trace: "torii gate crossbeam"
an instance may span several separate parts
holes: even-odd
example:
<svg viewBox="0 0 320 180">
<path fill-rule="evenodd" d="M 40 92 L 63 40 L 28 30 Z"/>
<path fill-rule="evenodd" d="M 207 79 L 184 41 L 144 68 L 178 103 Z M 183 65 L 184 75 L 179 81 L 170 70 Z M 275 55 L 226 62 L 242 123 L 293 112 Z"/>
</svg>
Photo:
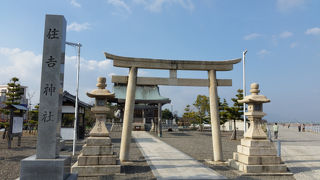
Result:
<svg viewBox="0 0 320 180">
<path fill-rule="evenodd" d="M 131 139 L 132 126 L 134 106 L 135 94 L 136 85 L 159 85 L 182 86 L 202 86 L 209 87 L 209 88 L 211 123 L 213 150 L 213 161 L 223 161 L 222 147 L 221 143 L 220 126 L 220 122 L 218 106 L 218 99 L 217 86 L 232 86 L 232 79 L 216 79 L 216 71 L 229 71 L 233 69 L 233 65 L 240 62 L 242 58 L 222 61 L 200 61 L 178 60 L 151 59 L 145 58 L 136 58 L 119 56 L 104 52 L 106 58 L 113 60 L 113 66 L 120 67 L 129 68 L 129 76 L 112 76 L 112 83 L 122 83 L 127 84 L 127 88 L 123 124 L 120 151 L 120 161 L 123 162 L 128 161 L 129 157 L 129 150 Z M 164 69 L 170 71 L 170 78 L 141 77 L 137 77 L 137 72 L 139 68 L 148 69 Z M 193 79 L 177 78 L 177 70 L 197 70 L 208 71 L 208 79 Z"/>
</svg>

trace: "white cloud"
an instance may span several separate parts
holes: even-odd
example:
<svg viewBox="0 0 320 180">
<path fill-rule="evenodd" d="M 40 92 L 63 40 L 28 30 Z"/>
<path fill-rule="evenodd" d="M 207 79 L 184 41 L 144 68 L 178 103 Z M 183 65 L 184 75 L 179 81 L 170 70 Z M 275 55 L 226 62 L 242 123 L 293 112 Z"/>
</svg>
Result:
<svg viewBox="0 0 320 180">
<path fill-rule="evenodd" d="M 76 22 L 75 22 L 71 23 L 71 24 L 67 26 L 67 31 L 77 31 L 77 32 L 89 29 L 90 28 L 90 24 L 89 23 L 85 23 L 79 24 Z"/>
<path fill-rule="evenodd" d="M 88 71 L 93 70 L 102 70 L 107 69 L 112 67 L 112 64 L 110 60 L 97 61 L 95 60 L 86 60 L 82 59 L 81 62 L 81 66 L 84 70 Z"/>
<path fill-rule="evenodd" d="M 177 4 L 186 9 L 190 11 L 194 10 L 194 4 L 190 1 L 192 0 L 135 0 L 133 1 L 137 4 L 142 4 L 146 10 L 148 10 L 152 12 L 161 12 L 164 7 L 164 6 L 168 6 L 172 5 Z"/>
<path fill-rule="evenodd" d="M 131 13 L 131 8 L 122 0 L 108 0 L 107 2 L 112 5 L 114 6 L 119 10 L 124 10 L 129 13 Z"/>
<path fill-rule="evenodd" d="M 70 0 L 70 4 L 75 7 L 81 7 L 81 4 L 78 3 L 77 0 Z"/>
<path fill-rule="evenodd" d="M 18 48 L 10 48 L 0 47 L 1 70 L 0 73 L 0 84 L 7 84 L 12 77 L 18 77 L 21 85 L 28 86 L 28 92 L 34 92 L 39 91 L 40 87 L 40 81 L 41 67 L 42 55 L 38 55 L 30 51 L 22 50 Z M 34 100 L 35 98 L 32 99 L 32 103 L 38 102 L 39 94 L 34 95 L 37 96 L 36 101 Z"/>
<path fill-rule="evenodd" d="M 263 56 L 271 53 L 267 50 L 265 49 L 261 49 L 263 50 L 260 50 L 257 54 L 261 56 Z"/>
<path fill-rule="evenodd" d="M 281 38 L 287 38 L 292 36 L 293 34 L 294 33 L 287 31 L 282 32 L 279 36 Z"/>
<path fill-rule="evenodd" d="M 37 55 L 30 51 L 22 51 L 21 49 L 17 48 L 12 49 L 8 48 L 4 48 L 0 47 L 0 58 L 2 63 L 2 67 L 0 72 L 1 82 L 2 83 L 14 76 L 15 76 L 21 79 L 34 79 L 35 81 L 40 80 L 37 75 L 32 74 L 35 72 L 40 72 L 41 66 L 41 61 L 42 57 L 41 55 Z"/>
<path fill-rule="evenodd" d="M 277 1 L 276 5 L 279 11 L 283 12 L 287 12 L 300 7 L 304 4 L 306 0 L 277 0 Z"/>
<path fill-rule="evenodd" d="M 244 40 L 252 40 L 257 38 L 263 35 L 256 33 L 252 33 L 250 34 L 249 34 L 243 37 Z"/>
<path fill-rule="evenodd" d="M 294 42 L 290 44 L 290 48 L 294 48 L 298 46 L 298 43 L 296 42 Z"/>
<path fill-rule="evenodd" d="M 310 35 L 320 35 L 320 28 L 319 27 L 315 27 L 313 28 L 307 29 L 305 33 L 305 34 Z"/>
<path fill-rule="evenodd" d="M 39 102 L 39 95 L 41 75 L 42 56 L 41 54 L 37 54 L 31 51 L 23 50 L 16 48 L 10 48 L 0 47 L 1 70 L 0 73 L 0 84 L 7 84 L 12 77 L 18 77 L 20 81 L 21 85 L 28 86 L 28 92 L 36 92 L 32 100 L 33 105 L 34 104 Z M 126 69 L 122 68 L 114 68 L 111 60 L 88 60 L 84 58 L 81 58 L 79 94 L 80 99 L 89 102 L 89 98 L 86 96 L 86 92 L 96 88 L 96 80 L 98 76 L 106 77 L 111 73 L 122 75 L 127 75 Z M 77 56 L 65 56 L 64 86 L 64 90 L 66 90 L 74 94 L 76 85 L 76 68 Z M 111 78 L 107 77 L 108 85 L 111 83 Z M 113 87 L 109 87 L 110 90 Z"/>
</svg>

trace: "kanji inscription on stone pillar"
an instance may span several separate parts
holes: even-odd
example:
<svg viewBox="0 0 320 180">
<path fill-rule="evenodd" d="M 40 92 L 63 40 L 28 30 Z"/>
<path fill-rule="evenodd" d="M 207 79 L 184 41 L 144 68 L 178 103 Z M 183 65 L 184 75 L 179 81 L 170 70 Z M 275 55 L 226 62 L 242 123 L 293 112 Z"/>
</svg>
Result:
<svg viewBox="0 0 320 180">
<path fill-rule="evenodd" d="M 46 15 L 44 35 L 44 39 L 42 63 L 41 79 L 40 98 L 40 103 L 38 125 L 37 154 L 36 152 L 36 159 L 56 159 L 59 155 L 60 127 L 61 123 L 62 99 L 63 88 L 64 72 L 65 51 L 66 29 L 66 21 L 64 17 L 60 15 Z"/>
</svg>

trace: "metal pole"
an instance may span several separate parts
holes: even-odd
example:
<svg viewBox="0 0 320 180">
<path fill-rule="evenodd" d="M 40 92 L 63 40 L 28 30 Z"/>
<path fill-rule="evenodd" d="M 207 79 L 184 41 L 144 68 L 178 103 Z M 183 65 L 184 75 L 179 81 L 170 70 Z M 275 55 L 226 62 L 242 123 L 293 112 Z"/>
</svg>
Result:
<svg viewBox="0 0 320 180">
<path fill-rule="evenodd" d="M 243 53 L 243 99 L 246 95 L 246 89 L 245 74 L 245 56 L 247 52 L 247 51 L 246 49 Z M 247 104 L 243 103 L 243 112 L 244 128 L 244 132 L 246 132 L 246 118 L 245 113 L 246 105 Z"/>
<path fill-rule="evenodd" d="M 76 90 L 76 95 L 75 110 L 75 114 L 74 127 L 74 131 L 73 148 L 73 152 L 72 154 L 74 157 L 75 153 L 75 144 L 77 137 L 76 131 L 77 129 L 78 113 L 78 99 L 79 83 L 79 79 L 80 63 L 80 49 L 81 45 L 82 44 L 78 43 L 78 54 L 77 69 L 77 73 Z"/>
<path fill-rule="evenodd" d="M 77 138 L 76 134 L 78 117 L 78 96 L 79 84 L 79 80 L 80 64 L 80 47 L 83 46 L 79 43 L 66 42 L 67 45 L 74 46 L 78 47 L 78 54 L 77 67 L 77 71 L 76 88 L 76 93 L 75 108 L 75 112 L 74 129 L 73 146 L 73 152 L 72 154 L 74 157 L 75 153 L 75 143 Z"/>
</svg>

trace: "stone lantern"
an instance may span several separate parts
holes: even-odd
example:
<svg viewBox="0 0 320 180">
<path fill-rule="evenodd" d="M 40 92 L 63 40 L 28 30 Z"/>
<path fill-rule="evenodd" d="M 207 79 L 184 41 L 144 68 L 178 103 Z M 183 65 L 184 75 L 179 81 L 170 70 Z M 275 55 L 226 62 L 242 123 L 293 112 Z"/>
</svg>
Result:
<svg viewBox="0 0 320 180">
<path fill-rule="evenodd" d="M 87 93 L 88 97 L 95 98 L 95 106 L 90 110 L 95 114 L 96 122 L 94 126 L 90 132 L 90 137 L 88 137 L 86 143 L 83 147 L 82 152 L 78 157 L 78 161 L 72 166 L 72 173 L 78 173 L 78 177 L 84 179 L 99 179 L 99 176 L 104 176 L 112 174 L 120 173 L 121 168 L 118 164 L 118 157 L 114 151 L 113 153 L 113 147 L 111 142 L 111 138 L 109 137 L 109 133 L 105 124 L 106 120 L 106 113 L 110 110 L 107 106 L 107 100 L 114 97 L 114 93 L 110 93 L 106 88 L 106 78 L 99 76 L 97 86 L 99 88 Z"/>
<path fill-rule="evenodd" d="M 290 175 L 292 174 L 287 172 L 287 168 L 285 164 L 281 163 L 281 158 L 275 155 L 277 154 L 274 144 L 268 140 L 266 133 L 262 130 L 261 123 L 262 117 L 266 115 L 263 111 L 263 103 L 267 103 L 271 101 L 265 97 L 267 96 L 257 94 L 260 92 L 259 88 L 259 84 L 253 83 L 250 90 L 251 94 L 247 96 L 242 100 L 238 100 L 239 103 L 246 103 L 248 106 L 248 111 L 244 113 L 250 121 L 250 125 L 249 129 L 245 132 L 244 137 L 241 141 L 241 145 L 238 145 L 237 152 L 234 152 L 232 160 L 229 160 L 229 165 L 234 168 L 237 169 L 247 175 Z"/>
<path fill-rule="evenodd" d="M 95 106 L 90 110 L 95 114 L 96 120 L 96 122 L 93 128 L 90 132 L 90 137 L 108 137 L 109 133 L 107 129 L 105 124 L 106 120 L 106 113 L 111 110 L 106 106 L 107 104 L 107 99 L 110 99 L 115 97 L 114 93 L 111 93 L 109 90 L 105 89 L 106 85 L 106 78 L 102 77 L 100 77 L 99 76 L 97 85 L 95 85 L 99 88 L 91 91 L 92 92 L 87 92 L 87 96 L 93 98 L 95 98 Z"/>
<path fill-rule="evenodd" d="M 247 96 L 242 100 L 238 100 L 239 103 L 246 103 L 248 106 L 248 111 L 244 113 L 248 119 L 249 121 L 250 119 L 250 126 L 249 128 L 244 135 L 245 138 L 258 139 L 267 139 L 267 135 L 266 134 L 261 127 L 261 122 L 262 118 L 267 114 L 263 112 L 263 103 L 267 103 L 271 101 L 265 97 L 267 96 L 257 94 L 260 92 L 259 88 L 259 84 L 256 83 L 252 83 L 250 93 L 251 91 L 251 95 Z"/>
</svg>

